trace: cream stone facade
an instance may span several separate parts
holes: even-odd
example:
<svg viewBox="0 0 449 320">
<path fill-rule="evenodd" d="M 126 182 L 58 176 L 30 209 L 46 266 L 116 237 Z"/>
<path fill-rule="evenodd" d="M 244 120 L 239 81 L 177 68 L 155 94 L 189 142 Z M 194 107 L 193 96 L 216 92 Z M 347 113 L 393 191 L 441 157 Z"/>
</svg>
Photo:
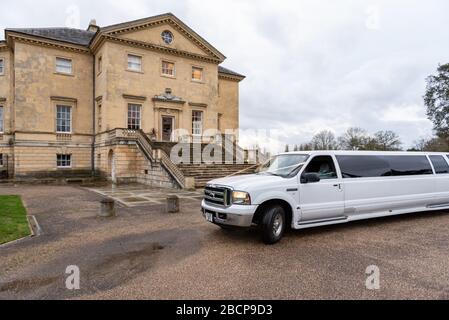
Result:
<svg viewBox="0 0 449 320">
<path fill-rule="evenodd" d="M 239 130 L 239 83 L 245 77 L 220 66 L 226 57 L 171 13 L 101 28 L 93 22 L 86 31 L 63 28 L 37 29 L 5 29 L 5 39 L 0 44 L 0 173 L 11 179 L 55 177 L 103 176 L 113 180 L 137 181 L 164 186 L 179 186 L 185 183 L 181 174 L 152 143 L 157 141 L 174 142 L 191 142 L 207 131 Z"/>
</svg>

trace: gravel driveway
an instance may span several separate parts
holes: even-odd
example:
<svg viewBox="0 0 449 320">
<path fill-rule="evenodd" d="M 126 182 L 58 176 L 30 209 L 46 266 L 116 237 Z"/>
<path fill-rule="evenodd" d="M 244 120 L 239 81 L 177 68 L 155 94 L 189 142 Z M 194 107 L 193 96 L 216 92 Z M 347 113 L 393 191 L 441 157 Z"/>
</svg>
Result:
<svg viewBox="0 0 449 320">
<path fill-rule="evenodd" d="M 36 216 L 44 232 L 42 236 L 0 248 L 0 299 L 254 299 L 397 299 L 402 298 L 449 299 L 449 213 L 443 212 L 414 214 L 301 231 L 290 231 L 279 245 L 264 246 L 255 231 L 225 232 L 204 221 L 200 213 L 200 201 L 195 199 L 182 199 L 182 214 L 164 214 L 160 204 L 135 207 L 118 207 L 118 217 L 110 219 L 96 217 L 99 207 L 100 195 L 87 189 L 73 186 L 2 186 L 0 194 L 21 194 L 30 213 Z M 81 273 L 81 290 L 70 291 L 65 288 L 66 268 L 69 264 L 78 266 Z M 366 267 L 376 265 L 380 270 L 380 290 L 367 290 L 365 284 L 367 276 Z"/>
</svg>

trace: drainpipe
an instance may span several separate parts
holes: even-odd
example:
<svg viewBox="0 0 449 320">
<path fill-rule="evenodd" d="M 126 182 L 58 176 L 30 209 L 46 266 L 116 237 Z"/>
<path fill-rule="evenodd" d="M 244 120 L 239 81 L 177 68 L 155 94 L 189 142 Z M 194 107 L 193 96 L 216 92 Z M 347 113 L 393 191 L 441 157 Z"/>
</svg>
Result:
<svg viewBox="0 0 449 320">
<path fill-rule="evenodd" d="M 95 153 L 96 133 L 96 99 L 95 95 L 96 91 L 95 89 L 96 85 L 96 60 L 94 52 L 93 55 L 93 73 L 92 71 L 93 77 L 93 88 L 92 92 L 93 104 L 93 120 L 92 118 L 93 132 L 92 146 L 91 153 L 91 174 L 93 178 L 95 175 Z"/>
</svg>

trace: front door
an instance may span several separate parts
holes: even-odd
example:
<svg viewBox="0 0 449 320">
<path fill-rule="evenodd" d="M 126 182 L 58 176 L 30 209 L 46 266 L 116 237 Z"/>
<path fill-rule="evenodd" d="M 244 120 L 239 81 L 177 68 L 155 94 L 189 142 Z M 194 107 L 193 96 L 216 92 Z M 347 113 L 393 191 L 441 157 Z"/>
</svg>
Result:
<svg viewBox="0 0 449 320">
<path fill-rule="evenodd" d="M 330 156 L 315 156 L 307 166 L 303 173 L 317 173 L 320 177 L 320 181 L 307 183 L 300 182 L 300 203 L 302 215 L 300 223 L 304 224 L 337 219 L 344 219 L 344 186 L 340 177 L 338 177 L 334 159 Z"/>
<path fill-rule="evenodd" d="M 170 142 L 171 140 L 174 127 L 174 118 L 172 117 L 167 117 L 163 116 L 162 119 L 162 140 Z"/>
</svg>

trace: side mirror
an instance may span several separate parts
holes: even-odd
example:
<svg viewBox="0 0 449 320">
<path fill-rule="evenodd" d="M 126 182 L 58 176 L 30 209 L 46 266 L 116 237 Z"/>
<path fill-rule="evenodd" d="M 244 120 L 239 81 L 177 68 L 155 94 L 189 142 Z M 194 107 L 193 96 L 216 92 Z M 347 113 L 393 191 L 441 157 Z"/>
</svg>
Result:
<svg viewBox="0 0 449 320">
<path fill-rule="evenodd" d="M 301 177 L 301 183 L 316 183 L 320 181 L 321 180 L 319 174 L 317 173 L 304 173 Z"/>
</svg>

